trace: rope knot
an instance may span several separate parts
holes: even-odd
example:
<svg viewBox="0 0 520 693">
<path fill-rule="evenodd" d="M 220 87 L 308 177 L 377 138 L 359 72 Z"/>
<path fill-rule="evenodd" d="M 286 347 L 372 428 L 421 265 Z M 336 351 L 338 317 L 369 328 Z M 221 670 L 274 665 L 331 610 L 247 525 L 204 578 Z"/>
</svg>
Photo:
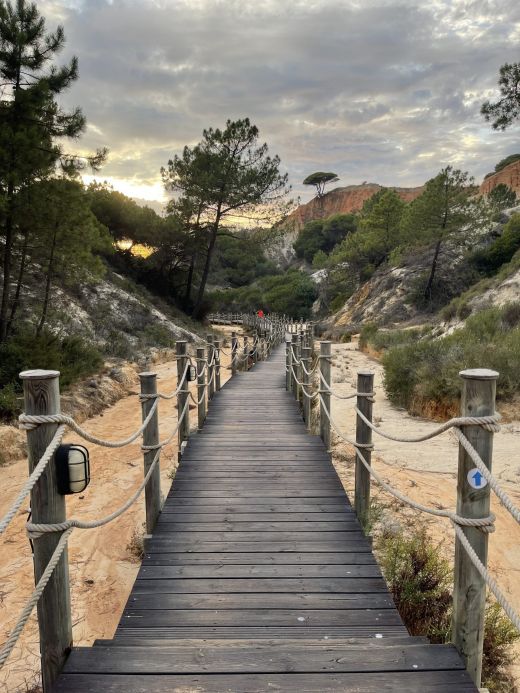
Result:
<svg viewBox="0 0 520 693">
<path fill-rule="evenodd" d="M 481 532 L 489 534 L 495 532 L 495 524 L 496 516 L 491 512 L 490 515 L 483 518 L 468 518 L 453 514 L 451 517 L 452 522 L 457 525 L 463 527 L 474 527 L 480 530 Z"/>
<path fill-rule="evenodd" d="M 19 429 L 29 431 L 34 430 L 41 425 L 48 424 L 61 424 L 70 422 L 70 418 L 61 414 L 51 415 L 29 415 L 22 413 L 19 417 Z"/>
</svg>

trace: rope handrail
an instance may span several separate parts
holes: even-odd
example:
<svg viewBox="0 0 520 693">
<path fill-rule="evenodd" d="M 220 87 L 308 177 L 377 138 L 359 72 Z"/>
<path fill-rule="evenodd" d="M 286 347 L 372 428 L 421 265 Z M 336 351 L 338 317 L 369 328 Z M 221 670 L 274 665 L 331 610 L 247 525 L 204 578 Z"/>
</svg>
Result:
<svg viewBox="0 0 520 693">
<path fill-rule="evenodd" d="M 221 346 L 217 349 L 213 343 L 211 358 L 200 359 L 188 353 L 176 356 L 175 360 L 179 362 L 182 358 L 186 359 L 186 365 L 174 393 L 141 393 L 140 398 L 141 403 L 153 400 L 149 410 L 140 427 L 126 439 L 117 441 L 108 441 L 94 435 L 82 428 L 72 417 L 60 414 L 35 415 L 21 414 L 19 418 L 20 427 L 28 431 L 33 430 L 42 425 L 57 425 L 57 429 L 39 461 L 8 511 L 0 521 L 0 535 L 4 532 L 19 510 L 24 500 L 41 477 L 63 439 L 68 427 L 85 440 L 97 445 L 110 448 L 120 448 L 133 443 L 145 430 L 156 413 L 160 399 L 169 400 L 177 397 L 181 392 L 187 395 L 183 408 L 178 417 L 175 428 L 165 440 L 153 445 L 142 445 L 141 449 L 145 452 L 156 452 L 144 478 L 132 495 L 118 508 L 110 514 L 95 520 L 81 520 L 73 517 L 57 523 L 26 523 L 26 530 L 30 539 L 37 539 L 45 534 L 61 532 L 57 545 L 39 580 L 6 641 L 0 649 L 0 668 L 3 666 L 16 644 L 33 610 L 44 591 L 65 550 L 69 539 L 74 529 L 91 529 L 103 526 L 118 518 L 135 503 L 146 487 L 159 463 L 161 450 L 170 444 L 180 429 L 181 424 L 189 413 L 190 399 L 198 405 L 202 402 L 211 384 L 216 385 L 220 352 L 229 355 Z M 189 370 L 195 364 L 197 379 L 211 369 L 211 373 L 204 383 L 197 382 L 198 387 L 202 386 L 202 396 L 197 401 L 189 388 L 185 389 Z M 254 339 L 254 349 L 244 354 L 244 360 L 258 353 L 259 345 L 269 345 L 275 342 L 276 338 L 274 334 L 266 338 Z M 241 343 L 237 340 L 232 359 L 241 358 L 237 352 Z"/>
<path fill-rule="evenodd" d="M 470 559 L 484 581 L 517 629 L 520 629 L 520 618 L 474 550 L 463 531 L 462 527 L 474 527 L 488 534 L 495 531 L 494 522 L 496 518 L 493 513 L 484 518 L 469 518 L 461 516 L 451 510 L 438 509 L 419 503 L 386 482 L 365 458 L 361 449 L 374 449 L 371 443 L 363 444 L 348 438 L 340 431 L 327 408 L 320 394 L 320 402 L 331 425 L 340 438 L 355 448 L 357 457 L 370 475 L 385 491 L 413 509 L 432 515 L 449 519 L 458 538 Z M 486 466 L 478 453 L 460 429 L 458 425 L 478 425 L 493 432 L 497 429 L 498 415 L 483 417 L 457 417 L 447 422 L 426 437 L 411 440 L 407 439 L 398 442 L 421 442 L 439 435 L 450 428 L 453 428 L 461 444 L 482 473 L 506 508 L 516 520 L 520 522 L 520 512 L 509 497 L 499 486 L 498 482 Z M 378 431 L 356 406 L 355 411 L 372 430 Z M 391 437 L 392 441 L 397 437 Z"/>
<path fill-rule="evenodd" d="M 461 426 L 468 426 L 477 425 L 491 432 L 498 432 L 500 429 L 498 422 L 501 418 L 499 414 L 481 417 L 455 417 L 442 424 L 434 430 L 424 435 L 412 438 L 405 438 L 392 435 L 381 430 L 376 426 L 360 411 L 358 407 L 355 407 L 355 411 L 369 428 L 382 437 L 395 442 L 408 443 L 413 443 L 424 442 L 440 435 L 451 428 L 458 428 Z"/>
</svg>

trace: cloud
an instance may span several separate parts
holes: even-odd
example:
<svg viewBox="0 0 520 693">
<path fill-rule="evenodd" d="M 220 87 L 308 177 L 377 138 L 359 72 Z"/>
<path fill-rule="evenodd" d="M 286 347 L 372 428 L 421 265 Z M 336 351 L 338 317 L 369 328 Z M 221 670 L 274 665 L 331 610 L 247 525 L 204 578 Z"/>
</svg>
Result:
<svg viewBox="0 0 520 693">
<path fill-rule="evenodd" d="M 480 104 L 496 87 L 498 68 L 504 61 L 518 61 L 518 37 L 520 30 L 520 6 L 507 0 L 434 0 L 429 4 L 408 0 L 297 0 L 284 4 L 270 0 L 41 0 L 39 7 L 51 26 L 58 22 L 64 23 L 68 43 L 63 59 L 75 53 L 80 59 L 80 78 L 63 100 L 68 105 L 81 104 L 91 125 L 82 140 L 83 149 L 107 145 L 113 154 L 102 174 L 116 181 L 131 180 L 134 186 L 158 186 L 160 167 L 186 144 L 197 142 L 204 127 L 224 125 L 226 119 L 247 116 L 260 127 L 261 138 L 281 157 L 296 191 L 308 196 L 300 181 L 315 169 L 336 171 L 345 185 L 367 180 L 384 184 L 419 185 L 449 162 L 458 164 L 480 179 L 500 158 L 516 150 L 518 132 L 494 133 L 479 115 Z"/>
</svg>

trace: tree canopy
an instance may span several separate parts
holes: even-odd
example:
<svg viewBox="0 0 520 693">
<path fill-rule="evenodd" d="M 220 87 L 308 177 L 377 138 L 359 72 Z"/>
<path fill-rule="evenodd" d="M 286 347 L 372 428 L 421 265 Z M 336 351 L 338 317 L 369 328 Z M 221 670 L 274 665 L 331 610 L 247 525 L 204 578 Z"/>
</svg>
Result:
<svg viewBox="0 0 520 693">
<path fill-rule="evenodd" d="M 167 191 L 178 193 L 179 197 L 170 204 L 170 213 L 182 216 L 188 228 L 194 232 L 200 232 L 202 247 L 199 254 L 202 270 L 192 312 L 196 317 L 200 316 L 216 240 L 226 222 L 236 223 L 243 218 L 255 219 L 256 223 L 274 222 L 285 211 L 281 204 L 289 191 L 288 176 L 280 172 L 280 160 L 278 156 L 270 157 L 266 143 L 258 145 L 259 130 L 246 118 L 238 121 L 228 120 L 223 130 L 210 128 L 203 131 L 202 140 L 193 147 L 185 147 L 181 156 L 176 155 L 162 171 L 163 180 Z"/>
<path fill-rule="evenodd" d="M 306 185 L 315 186 L 318 198 L 323 197 L 326 184 L 338 182 L 339 178 L 336 173 L 330 172 L 323 172 L 319 171 L 313 173 L 308 176 L 303 180 L 303 184 Z"/>
<path fill-rule="evenodd" d="M 55 56 L 63 49 L 65 40 L 63 28 L 59 26 L 55 32 L 47 32 L 44 19 L 39 13 L 36 4 L 21 0 L 10 2 L 0 1 L 0 78 L 2 85 L 0 100 L 0 233 L 3 237 L 3 282 L 0 309 L 0 342 L 6 340 L 16 300 L 12 301 L 11 290 L 16 250 L 20 258 L 19 271 L 23 274 L 26 256 L 25 237 L 20 228 L 23 203 L 27 198 L 24 193 L 30 186 L 54 175 L 59 164 L 64 175 L 74 176 L 87 162 L 97 168 L 106 157 L 106 150 L 101 150 L 90 157 L 79 157 L 64 151 L 64 140 L 77 138 L 85 129 L 86 120 L 79 107 L 67 112 L 58 105 L 57 96 L 69 87 L 78 77 L 78 61 L 74 56 L 68 64 L 59 67 L 52 63 Z M 16 248 L 20 240 L 23 247 Z"/>
<path fill-rule="evenodd" d="M 506 63 L 500 67 L 498 84 L 500 89 L 501 96 L 497 101 L 493 102 L 488 101 L 484 102 L 481 108 L 481 112 L 484 116 L 487 122 L 491 122 L 493 130 L 505 130 L 517 120 L 520 116 L 520 63 Z"/>
</svg>

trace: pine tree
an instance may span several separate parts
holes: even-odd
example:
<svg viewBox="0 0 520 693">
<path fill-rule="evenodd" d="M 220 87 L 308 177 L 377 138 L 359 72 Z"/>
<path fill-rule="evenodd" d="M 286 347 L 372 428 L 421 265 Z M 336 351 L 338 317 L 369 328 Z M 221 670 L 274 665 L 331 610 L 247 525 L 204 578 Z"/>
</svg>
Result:
<svg viewBox="0 0 520 693">
<path fill-rule="evenodd" d="M 0 0 L 0 80 L 2 85 L 0 95 L 0 232 L 4 238 L 3 267 L 4 276 L 0 309 L 0 342 L 6 339 L 7 334 L 14 252 L 18 231 L 18 201 L 20 193 L 34 182 L 43 179 L 53 172 L 59 161 L 65 173 L 72 174 L 82 165 L 80 159 L 63 151 L 62 144 L 55 141 L 59 138 L 77 138 L 85 128 L 85 119 L 79 107 L 67 113 L 57 104 L 56 97 L 78 78 L 78 61 L 74 57 L 67 66 L 57 67 L 51 63 L 57 53 L 62 50 L 65 40 L 63 28 L 59 26 L 55 32 L 47 32 L 44 19 L 34 3 L 18 0 L 11 2 Z M 88 161 L 95 166 L 103 161 L 106 151 L 100 151 Z"/>
</svg>

